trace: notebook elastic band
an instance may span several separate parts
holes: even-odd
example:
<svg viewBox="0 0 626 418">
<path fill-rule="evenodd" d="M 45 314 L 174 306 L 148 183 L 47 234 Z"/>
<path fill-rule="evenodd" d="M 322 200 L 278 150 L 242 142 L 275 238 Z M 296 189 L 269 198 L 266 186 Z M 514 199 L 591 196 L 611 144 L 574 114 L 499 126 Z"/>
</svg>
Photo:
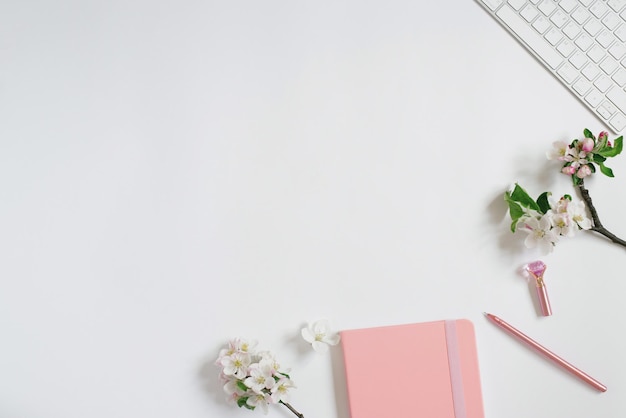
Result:
<svg viewBox="0 0 626 418">
<path fill-rule="evenodd" d="M 455 418 L 467 418 L 463 386 L 461 364 L 456 325 L 456 321 L 452 320 L 445 320 L 445 330 L 450 376 L 453 402 Z"/>
</svg>

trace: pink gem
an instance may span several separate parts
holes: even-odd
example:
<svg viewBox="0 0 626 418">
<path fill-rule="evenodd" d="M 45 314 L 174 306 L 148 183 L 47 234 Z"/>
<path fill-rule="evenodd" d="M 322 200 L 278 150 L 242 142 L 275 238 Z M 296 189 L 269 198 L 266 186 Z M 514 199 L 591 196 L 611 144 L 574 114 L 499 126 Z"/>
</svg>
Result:
<svg viewBox="0 0 626 418">
<path fill-rule="evenodd" d="M 526 269 L 536 276 L 538 277 L 542 277 L 547 267 L 542 261 L 536 261 L 529 263 L 526 267 Z"/>
</svg>

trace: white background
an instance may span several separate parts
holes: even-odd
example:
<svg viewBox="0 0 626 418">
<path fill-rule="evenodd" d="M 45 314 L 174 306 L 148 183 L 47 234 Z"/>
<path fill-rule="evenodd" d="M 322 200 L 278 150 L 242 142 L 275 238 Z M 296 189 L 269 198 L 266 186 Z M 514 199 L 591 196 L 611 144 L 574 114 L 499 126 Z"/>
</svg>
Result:
<svg viewBox="0 0 626 418">
<path fill-rule="evenodd" d="M 317 356 L 298 336 L 306 321 L 328 317 L 336 330 L 455 318 L 470 318 L 476 327 L 485 411 L 488 418 L 626 417 L 624 277 L 625 250 L 589 233 L 562 240 L 548 257 L 524 248 L 523 237 L 511 234 L 502 193 L 516 180 L 535 196 L 544 191 L 575 194 L 570 181 L 544 155 L 553 142 L 607 129 L 473 1 L 215 1 L 209 0 L 3 1 L 0 5 L 0 412 L 2 418 L 246 417 L 263 415 L 226 404 L 213 362 L 230 337 L 252 338 L 277 355 L 297 384 L 291 403 L 308 418 L 349 418 L 340 346 Z M 617 174 L 613 180 L 598 174 L 586 182 L 606 227 L 625 237 L 626 155 L 606 162 Z M 500 316 L 608 386 L 602 395 L 518 343 L 484 319 L 484 310 Z M 545 261 L 554 316 L 541 318 L 520 267 L 539 258 Z M 392 385 L 404 359 L 377 359 L 389 362 L 389 375 L 380 377 L 381 386 Z M 285 418 L 293 415 L 277 405 L 268 416 Z"/>
</svg>

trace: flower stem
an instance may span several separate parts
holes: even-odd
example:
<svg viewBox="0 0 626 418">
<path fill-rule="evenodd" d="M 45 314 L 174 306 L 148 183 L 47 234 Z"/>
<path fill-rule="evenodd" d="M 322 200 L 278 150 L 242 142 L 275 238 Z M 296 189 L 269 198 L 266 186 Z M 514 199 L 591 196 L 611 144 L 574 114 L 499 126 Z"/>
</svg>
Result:
<svg viewBox="0 0 626 418">
<path fill-rule="evenodd" d="M 304 418 L 304 415 L 300 413 L 288 403 L 286 402 L 280 401 L 278 402 L 282 404 L 285 406 L 299 418 Z"/>
<path fill-rule="evenodd" d="M 599 218 L 597 211 L 592 202 L 589 192 L 584 186 L 584 182 L 581 178 L 579 185 L 577 186 L 581 194 L 582 198 L 585 202 L 588 208 L 592 218 L 593 224 L 591 230 L 600 234 L 606 237 L 616 244 L 626 247 L 626 241 L 618 237 L 605 228 L 602 224 Z"/>
</svg>

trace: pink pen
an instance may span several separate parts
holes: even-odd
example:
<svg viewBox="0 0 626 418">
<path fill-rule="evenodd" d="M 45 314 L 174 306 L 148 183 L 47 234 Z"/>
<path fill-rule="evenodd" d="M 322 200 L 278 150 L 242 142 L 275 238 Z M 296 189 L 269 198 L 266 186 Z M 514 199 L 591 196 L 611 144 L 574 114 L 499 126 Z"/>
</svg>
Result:
<svg viewBox="0 0 626 418">
<path fill-rule="evenodd" d="M 537 261 L 530 263 L 526 266 L 526 270 L 532 275 L 535 280 L 537 296 L 539 301 L 540 308 L 543 316 L 548 316 L 552 315 L 552 311 L 544 279 L 544 274 L 547 267 L 542 261 Z"/>
<path fill-rule="evenodd" d="M 587 383 L 599 391 L 604 392 L 608 389 L 606 386 L 564 360 L 524 334 L 512 326 L 496 316 L 489 313 L 485 313 L 489 320 L 508 333 L 522 341 L 550 360 L 551 360 L 574 375 Z"/>
</svg>

